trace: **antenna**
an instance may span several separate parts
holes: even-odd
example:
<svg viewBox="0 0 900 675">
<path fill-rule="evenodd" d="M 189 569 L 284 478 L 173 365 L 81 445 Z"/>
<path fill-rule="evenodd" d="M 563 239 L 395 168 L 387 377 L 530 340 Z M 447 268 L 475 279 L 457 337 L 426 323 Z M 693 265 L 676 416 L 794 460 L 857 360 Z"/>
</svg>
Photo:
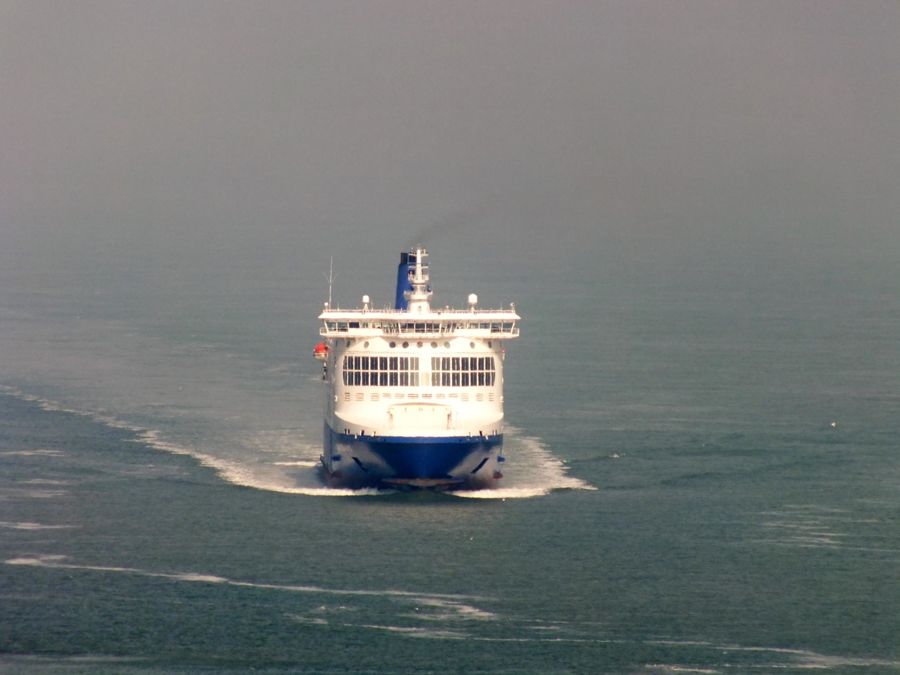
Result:
<svg viewBox="0 0 900 675">
<path fill-rule="evenodd" d="M 326 278 L 328 285 L 328 303 L 329 309 L 332 305 L 332 288 L 335 277 L 333 270 L 333 256 L 330 257 L 329 272 Z"/>
</svg>

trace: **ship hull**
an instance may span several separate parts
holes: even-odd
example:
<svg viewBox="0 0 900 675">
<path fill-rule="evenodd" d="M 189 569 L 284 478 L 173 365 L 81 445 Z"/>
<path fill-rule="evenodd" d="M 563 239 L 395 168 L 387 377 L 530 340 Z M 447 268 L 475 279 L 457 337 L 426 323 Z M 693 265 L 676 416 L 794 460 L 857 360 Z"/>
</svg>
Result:
<svg viewBox="0 0 900 675">
<path fill-rule="evenodd" d="M 326 423 L 324 433 L 324 453 L 321 461 L 329 484 L 342 487 L 391 486 L 418 488 L 422 487 L 441 489 L 491 487 L 501 476 L 503 435 L 438 437 L 418 436 L 372 436 L 347 434 L 335 432 Z"/>
</svg>

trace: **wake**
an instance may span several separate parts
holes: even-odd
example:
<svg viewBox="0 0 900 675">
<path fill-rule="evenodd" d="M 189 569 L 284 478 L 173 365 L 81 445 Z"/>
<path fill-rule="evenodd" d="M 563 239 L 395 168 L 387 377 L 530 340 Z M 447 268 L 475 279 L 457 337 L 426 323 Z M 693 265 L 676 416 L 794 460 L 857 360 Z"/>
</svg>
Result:
<svg viewBox="0 0 900 675">
<path fill-rule="evenodd" d="M 240 430 L 225 444 L 208 438 L 208 444 L 215 444 L 216 450 L 172 440 L 164 431 L 131 423 L 111 414 L 78 409 L 1 384 L 0 392 L 37 405 L 43 410 L 81 416 L 108 427 L 125 431 L 135 435 L 131 441 L 168 454 L 190 457 L 202 466 L 213 470 L 222 481 L 238 486 L 272 492 L 319 497 L 367 497 L 395 494 L 395 489 L 373 488 L 354 489 L 330 487 L 324 484 L 319 468 L 320 443 L 307 441 L 297 430 Z M 549 450 L 539 437 L 527 435 L 517 428 L 507 425 L 504 436 L 504 453 L 507 458 L 501 487 L 472 490 L 447 491 L 443 493 L 454 497 L 472 499 L 524 499 L 541 497 L 558 490 L 596 490 L 594 486 L 569 474 L 569 467 Z"/>
</svg>

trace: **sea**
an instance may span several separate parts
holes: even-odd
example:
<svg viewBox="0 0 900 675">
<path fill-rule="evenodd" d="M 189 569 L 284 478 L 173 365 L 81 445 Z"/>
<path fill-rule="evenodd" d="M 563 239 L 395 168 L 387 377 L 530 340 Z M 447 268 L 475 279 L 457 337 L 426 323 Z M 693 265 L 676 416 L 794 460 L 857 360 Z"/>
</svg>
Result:
<svg viewBox="0 0 900 675">
<path fill-rule="evenodd" d="M 429 243 L 436 304 L 461 306 L 474 290 L 482 307 L 517 306 L 522 336 L 506 345 L 506 473 L 500 489 L 460 492 L 331 489 L 318 474 L 324 392 L 313 352 L 332 259 L 334 304 L 351 308 L 365 292 L 375 305 L 390 303 L 402 239 L 275 234 L 133 245 L 129 240 L 75 239 L 52 251 L 23 231 L 2 254 L 0 273 L 0 673 L 807 673 L 900 673 L 900 267 L 890 255 L 797 257 L 785 252 L 678 257 L 555 247 L 531 251 L 492 240 L 480 248 L 451 236 Z"/>
</svg>

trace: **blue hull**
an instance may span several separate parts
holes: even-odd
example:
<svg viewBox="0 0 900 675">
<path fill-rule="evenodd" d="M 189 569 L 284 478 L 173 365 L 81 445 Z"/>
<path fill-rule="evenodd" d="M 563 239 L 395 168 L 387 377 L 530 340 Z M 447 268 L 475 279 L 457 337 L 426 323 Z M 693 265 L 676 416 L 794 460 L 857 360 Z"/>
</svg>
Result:
<svg viewBox="0 0 900 675">
<path fill-rule="evenodd" d="M 499 466 L 502 462 L 502 434 L 473 437 L 381 437 L 349 435 L 335 432 L 326 424 L 323 463 L 329 483 L 351 487 L 382 484 L 407 484 L 417 486 L 452 486 L 481 487 L 493 484 L 500 476 Z"/>
</svg>

